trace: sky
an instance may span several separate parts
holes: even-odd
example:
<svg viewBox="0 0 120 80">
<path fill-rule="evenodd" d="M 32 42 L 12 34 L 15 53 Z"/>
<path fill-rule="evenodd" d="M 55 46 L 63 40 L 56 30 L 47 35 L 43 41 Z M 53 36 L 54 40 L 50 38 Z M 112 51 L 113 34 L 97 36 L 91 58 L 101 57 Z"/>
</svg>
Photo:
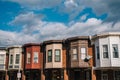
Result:
<svg viewBox="0 0 120 80">
<path fill-rule="evenodd" d="M 21 45 L 27 43 L 39 43 L 47 40 L 60 39 L 65 39 L 69 37 L 76 36 L 88 36 L 93 35 L 104 32 L 112 32 L 110 31 L 119 32 L 120 30 L 120 0 L 0 0 L 0 46 L 5 46 L 16 45 L 20 44 Z"/>
</svg>

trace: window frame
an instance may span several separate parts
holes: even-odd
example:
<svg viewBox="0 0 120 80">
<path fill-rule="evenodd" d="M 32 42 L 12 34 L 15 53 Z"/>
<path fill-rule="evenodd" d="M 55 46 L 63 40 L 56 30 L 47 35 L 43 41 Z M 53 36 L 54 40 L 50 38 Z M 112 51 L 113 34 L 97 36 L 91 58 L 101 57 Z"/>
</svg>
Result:
<svg viewBox="0 0 120 80">
<path fill-rule="evenodd" d="M 118 44 L 112 44 L 112 48 L 113 58 L 119 58 L 119 53 L 118 48 Z M 114 51 L 113 47 L 117 47 L 117 51 Z M 117 52 L 117 57 L 116 55 Z"/>
<path fill-rule="evenodd" d="M 80 56 L 83 61 L 86 57 L 87 55 L 87 47 L 82 47 L 80 49 L 80 53 L 81 55 Z M 84 48 L 85 49 L 85 53 L 82 52 L 82 49 Z M 84 59 L 82 58 L 83 56 L 84 53 Z"/>
<path fill-rule="evenodd" d="M 34 54 L 33 59 L 33 63 L 38 63 L 39 59 L 39 52 L 33 52 Z M 37 56 L 36 57 L 36 55 L 37 55 Z"/>
<path fill-rule="evenodd" d="M 10 64 L 13 64 L 13 54 L 10 54 Z M 12 56 L 12 57 L 11 58 L 11 56 Z"/>
<path fill-rule="evenodd" d="M 118 77 L 120 80 L 119 76 L 120 76 L 120 70 L 115 70 L 114 73 L 114 80 L 118 80 Z M 119 71 L 119 74 L 118 73 Z M 118 75 L 117 76 L 117 74 L 118 74 Z"/>
<path fill-rule="evenodd" d="M 103 51 L 103 57 L 104 59 L 108 59 L 109 58 L 108 49 L 108 45 L 106 44 L 104 45 L 102 45 Z M 105 49 L 106 49 L 106 50 L 105 51 Z M 106 55 L 106 56 L 105 57 L 105 55 Z"/>
<path fill-rule="evenodd" d="M 55 54 L 55 62 L 61 62 L 61 50 L 59 49 L 55 49 L 55 53 L 54 56 Z M 59 55 L 56 55 L 56 51 L 59 51 Z M 56 60 L 58 57 L 59 59 L 60 60 Z"/>
<path fill-rule="evenodd" d="M 31 60 L 31 53 L 27 53 L 27 64 L 30 64 Z"/>
<path fill-rule="evenodd" d="M 78 49 L 79 48 L 75 47 L 73 48 L 72 49 L 72 60 L 74 61 L 78 60 Z M 77 51 L 74 51 L 75 50 Z M 74 52 L 75 52 L 75 53 L 74 54 Z M 76 58 L 76 59 L 75 60 L 75 58 Z"/>
<path fill-rule="evenodd" d="M 96 50 L 97 59 L 100 59 L 100 54 L 99 45 L 98 47 L 97 45 Z"/>
<path fill-rule="evenodd" d="M 47 56 L 47 62 L 52 62 L 52 49 L 50 49 L 49 51 L 48 49 Z M 51 52 L 51 55 L 49 57 L 49 52 Z M 49 60 L 49 58 L 50 58 L 50 59 Z"/>
<path fill-rule="evenodd" d="M 5 54 L 0 54 L 1 58 L 0 60 L 0 64 L 5 64 Z M 2 55 L 2 56 L 1 57 L 1 55 Z"/>
<path fill-rule="evenodd" d="M 15 57 L 16 57 L 15 60 L 15 64 L 18 64 L 20 63 L 20 54 L 16 54 Z M 17 55 L 19 55 L 18 63 L 17 62 Z"/>
</svg>

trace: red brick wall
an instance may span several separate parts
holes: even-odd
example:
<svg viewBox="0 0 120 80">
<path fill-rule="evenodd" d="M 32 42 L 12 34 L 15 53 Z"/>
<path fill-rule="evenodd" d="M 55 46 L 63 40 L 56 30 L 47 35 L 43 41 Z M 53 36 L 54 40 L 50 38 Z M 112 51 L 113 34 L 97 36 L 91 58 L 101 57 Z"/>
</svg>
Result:
<svg viewBox="0 0 120 80">
<path fill-rule="evenodd" d="M 89 63 L 92 68 L 93 64 L 93 51 L 92 47 L 88 47 L 88 55 L 92 56 L 92 57 L 89 62 Z"/>
<path fill-rule="evenodd" d="M 66 68 L 66 51 L 67 50 L 63 49 L 62 54 L 63 61 L 62 64 L 63 62 L 63 67 Z"/>
<path fill-rule="evenodd" d="M 27 53 L 30 53 L 31 55 L 31 60 L 30 64 L 24 64 L 27 66 L 24 68 L 29 69 L 38 69 L 42 68 L 43 64 L 43 55 L 40 50 L 40 46 L 39 45 L 37 46 L 31 45 L 33 46 L 26 47 L 26 62 L 27 60 Z M 38 52 L 38 63 L 33 63 L 34 53 L 34 52 Z"/>
</svg>

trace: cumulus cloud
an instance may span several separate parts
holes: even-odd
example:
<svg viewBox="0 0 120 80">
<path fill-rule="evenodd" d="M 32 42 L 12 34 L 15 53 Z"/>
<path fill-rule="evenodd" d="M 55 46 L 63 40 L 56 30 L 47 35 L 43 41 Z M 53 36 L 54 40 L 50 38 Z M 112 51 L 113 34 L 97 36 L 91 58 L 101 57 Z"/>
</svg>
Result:
<svg viewBox="0 0 120 80">
<path fill-rule="evenodd" d="M 40 30 L 41 26 L 44 26 L 42 25 L 46 24 L 46 22 L 42 22 L 41 20 L 43 16 L 39 15 L 36 15 L 32 12 L 28 12 L 28 13 L 17 15 L 19 16 L 16 16 L 14 20 L 8 23 L 11 25 L 15 26 L 19 26 L 23 28 L 23 33 L 30 34 L 35 31 L 36 31 Z"/>
<path fill-rule="evenodd" d="M 9 23 L 12 25 L 16 25 L 21 24 L 22 30 L 19 32 L 13 32 L 0 30 L 0 46 L 12 45 L 17 44 L 22 44 L 32 42 L 41 42 L 45 40 L 54 39 L 62 39 L 73 36 L 90 35 L 91 35 L 102 32 L 109 31 L 120 31 L 120 22 L 118 22 L 113 25 L 113 22 L 104 22 L 103 24 L 103 21 L 99 19 L 93 18 L 91 18 L 84 22 L 73 22 L 75 23 L 69 26 L 66 26 L 65 24 L 57 22 L 47 22 L 43 21 L 36 16 L 39 16 L 31 12 L 29 13 L 23 14 L 19 14 L 21 15 L 16 16 L 14 20 Z M 24 17 L 24 18 L 21 17 L 25 16 Z M 22 21 L 23 19 L 23 23 Z"/>
</svg>

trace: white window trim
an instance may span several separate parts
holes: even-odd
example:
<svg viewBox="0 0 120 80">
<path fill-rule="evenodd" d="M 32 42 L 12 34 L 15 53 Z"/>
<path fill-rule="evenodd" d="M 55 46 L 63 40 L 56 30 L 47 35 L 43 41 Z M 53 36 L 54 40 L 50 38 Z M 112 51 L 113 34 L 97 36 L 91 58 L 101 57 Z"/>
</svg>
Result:
<svg viewBox="0 0 120 80">
<path fill-rule="evenodd" d="M 30 58 L 31 59 L 31 55 L 32 54 L 28 53 L 27 52 L 27 56 L 26 60 L 27 58 L 26 63 L 29 64 L 30 64 L 31 61 L 29 62 L 28 58 L 28 54 L 30 55 L 29 59 Z"/>
<path fill-rule="evenodd" d="M 4 55 L 3 62 L 4 63 L 0 63 L 1 64 L 5 64 L 6 56 L 6 54 L 0 54 L 0 55 Z"/>
<path fill-rule="evenodd" d="M 20 65 L 21 55 L 18 53 L 16 53 L 15 56 L 15 65 Z M 20 63 L 16 64 L 16 55 L 19 54 L 19 62 Z"/>
<path fill-rule="evenodd" d="M 113 45 L 117 45 L 118 55 L 117 59 L 118 57 L 119 59 L 119 45 L 117 44 L 112 44 L 112 57 L 116 59 L 113 55 Z"/>
<path fill-rule="evenodd" d="M 72 49 L 72 56 L 71 56 L 73 61 L 79 60 L 78 59 L 78 54 L 77 47 L 73 48 Z M 77 58 L 75 60 L 74 57 L 76 54 Z M 75 51 L 76 51 L 76 52 L 75 53 Z"/>
<path fill-rule="evenodd" d="M 88 54 L 87 53 L 87 47 L 81 47 L 80 50 L 80 56 L 82 60 L 84 60 Z M 82 58 L 82 56 L 83 54 L 81 49 L 84 48 L 85 50 L 84 58 Z"/>
<path fill-rule="evenodd" d="M 9 57 L 9 65 L 12 65 L 14 64 L 14 55 L 15 54 L 10 54 Z M 13 58 L 12 61 L 13 59 L 12 64 L 11 63 L 11 55 L 13 56 Z"/>
<path fill-rule="evenodd" d="M 33 63 L 39 63 L 39 52 L 33 52 Z M 35 59 L 34 61 L 35 55 L 37 55 L 37 62 Z"/>
<path fill-rule="evenodd" d="M 110 55 L 109 54 L 109 45 L 107 44 L 103 44 L 102 47 L 102 59 L 109 59 Z M 104 56 L 103 51 L 104 53 L 103 47 L 104 45 L 108 45 L 107 46 L 108 58 L 104 58 Z"/>
</svg>

